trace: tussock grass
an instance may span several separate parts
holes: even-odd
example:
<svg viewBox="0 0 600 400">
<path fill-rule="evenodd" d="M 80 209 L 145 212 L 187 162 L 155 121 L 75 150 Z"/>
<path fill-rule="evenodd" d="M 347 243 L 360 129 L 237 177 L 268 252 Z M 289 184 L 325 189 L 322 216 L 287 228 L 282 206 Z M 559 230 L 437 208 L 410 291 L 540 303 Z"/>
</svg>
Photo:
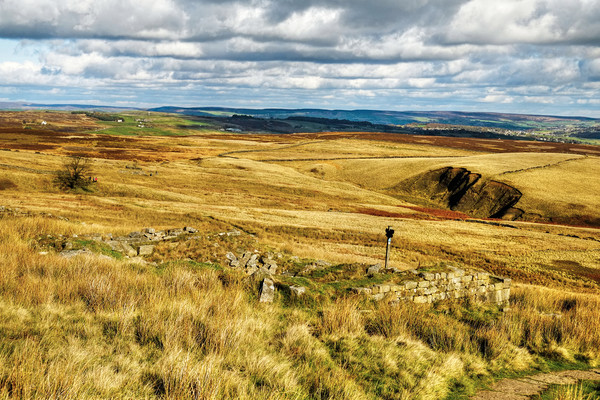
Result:
<svg viewBox="0 0 600 400">
<path fill-rule="evenodd" d="M 52 253 L 40 255 L 36 239 L 40 229 L 68 233 L 81 226 L 70 222 L 38 217 L 0 218 L 0 329 L 3 333 L 0 343 L 0 395 L 10 398 L 141 398 L 376 399 L 436 399 L 445 397 L 456 383 L 471 390 L 478 377 L 526 370 L 533 367 L 543 368 L 545 359 L 566 363 L 583 360 L 592 365 L 600 360 L 597 322 L 598 296 L 574 294 L 524 285 L 515 290 L 510 312 L 502 314 L 492 307 L 458 303 L 435 306 L 372 304 L 356 297 L 330 297 L 329 291 L 306 302 L 288 302 L 280 295 L 273 305 L 258 305 L 255 286 L 234 272 L 193 262 L 174 262 L 151 266 L 89 256 L 66 259 Z M 547 313 L 561 313 L 561 318 L 549 317 Z"/>
<path fill-rule="evenodd" d="M 594 388 L 589 387 L 584 383 L 577 383 L 579 384 L 574 384 L 555 387 L 542 395 L 536 397 L 536 399 L 543 400 L 541 399 L 564 400 L 593 400 L 598 398 L 598 385 Z"/>
</svg>

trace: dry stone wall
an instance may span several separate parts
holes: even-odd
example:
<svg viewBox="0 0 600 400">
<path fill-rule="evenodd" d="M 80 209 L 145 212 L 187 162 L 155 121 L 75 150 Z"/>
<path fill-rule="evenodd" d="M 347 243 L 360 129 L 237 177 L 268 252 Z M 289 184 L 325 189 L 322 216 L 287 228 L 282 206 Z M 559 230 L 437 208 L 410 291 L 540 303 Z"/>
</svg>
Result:
<svg viewBox="0 0 600 400">
<path fill-rule="evenodd" d="M 354 288 L 354 292 L 365 294 L 375 300 L 404 301 L 411 301 L 417 303 L 433 303 L 438 301 L 452 299 L 471 298 L 477 301 L 493 303 L 504 306 L 508 305 L 510 295 L 511 279 L 493 276 L 486 272 L 479 272 L 455 268 L 451 268 L 446 272 L 420 272 L 414 271 L 414 276 L 409 280 L 393 284 L 377 284 L 370 287 Z"/>
</svg>

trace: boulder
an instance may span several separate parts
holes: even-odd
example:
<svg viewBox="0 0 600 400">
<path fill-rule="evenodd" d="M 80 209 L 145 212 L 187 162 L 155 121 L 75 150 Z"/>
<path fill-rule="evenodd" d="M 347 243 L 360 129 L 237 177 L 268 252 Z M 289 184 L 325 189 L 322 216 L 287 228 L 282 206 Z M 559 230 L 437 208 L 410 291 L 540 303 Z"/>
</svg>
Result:
<svg viewBox="0 0 600 400">
<path fill-rule="evenodd" d="M 198 230 L 192 227 L 187 226 L 183 228 L 183 231 L 186 233 L 197 233 L 198 231 Z"/>
</svg>

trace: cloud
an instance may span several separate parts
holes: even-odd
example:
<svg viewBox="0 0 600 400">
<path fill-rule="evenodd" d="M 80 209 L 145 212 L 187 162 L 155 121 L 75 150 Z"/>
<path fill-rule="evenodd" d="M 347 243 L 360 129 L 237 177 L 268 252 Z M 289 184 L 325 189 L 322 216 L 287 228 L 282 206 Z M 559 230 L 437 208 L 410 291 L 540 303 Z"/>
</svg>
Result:
<svg viewBox="0 0 600 400">
<path fill-rule="evenodd" d="M 14 51 L 0 63 L 0 85 L 45 89 L 60 88 L 56 96 L 84 98 L 92 92 L 112 101 L 139 99 L 180 104 L 198 101 L 257 102 L 276 106 L 281 101 L 347 105 L 364 103 L 382 108 L 443 104 L 438 99 L 451 99 L 459 106 L 476 107 L 482 103 L 510 107 L 553 103 L 541 99 L 556 98 L 555 104 L 590 106 L 595 105 L 600 79 L 600 0 L 378 0 L 17 0 L 4 0 L 0 2 L 0 38 L 4 38 L 0 52 Z"/>
</svg>

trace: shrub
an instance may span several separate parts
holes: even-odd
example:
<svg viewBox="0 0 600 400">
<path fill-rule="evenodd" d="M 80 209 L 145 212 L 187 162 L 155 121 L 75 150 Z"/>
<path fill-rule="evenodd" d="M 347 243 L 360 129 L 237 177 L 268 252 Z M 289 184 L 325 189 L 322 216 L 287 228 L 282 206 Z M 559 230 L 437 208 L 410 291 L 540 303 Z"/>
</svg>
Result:
<svg viewBox="0 0 600 400">
<path fill-rule="evenodd" d="M 83 189 L 87 189 L 92 182 L 89 176 L 91 172 L 91 164 L 89 159 L 79 156 L 72 156 L 69 160 L 64 163 L 63 168 L 57 171 L 54 179 L 54 183 L 63 190 L 70 190 L 79 188 Z"/>
</svg>

